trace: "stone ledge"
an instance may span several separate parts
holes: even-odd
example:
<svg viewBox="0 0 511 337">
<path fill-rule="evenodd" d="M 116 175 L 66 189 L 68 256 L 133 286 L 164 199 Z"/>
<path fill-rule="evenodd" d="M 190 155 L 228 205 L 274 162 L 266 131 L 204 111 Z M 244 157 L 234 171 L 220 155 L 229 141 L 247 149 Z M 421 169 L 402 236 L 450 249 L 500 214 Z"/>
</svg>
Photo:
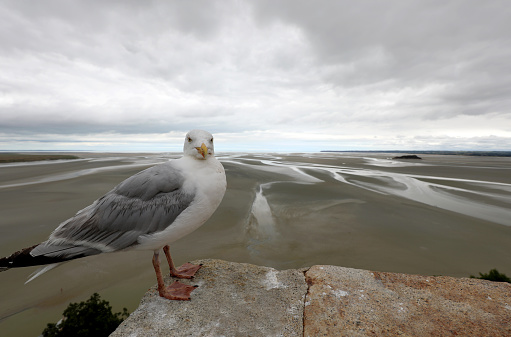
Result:
<svg viewBox="0 0 511 337">
<path fill-rule="evenodd" d="M 308 269 L 278 271 L 272 268 L 217 260 L 193 261 L 204 264 L 194 279 L 181 282 L 200 286 L 193 292 L 191 301 L 170 301 L 160 298 L 155 287 L 151 288 L 142 299 L 138 308 L 110 336 L 338 336 L 393 336 L 397 335 L 432 336 L 467 335 L 511 336 L 511 284 L 472 279 L 463 279 L 375 272 L 332 266 L 314 266 Z M 173 279 L 166 277 L 166 284 L 172 283 Z"/>
<path fill-rule="evenodd" d="M 511 284 L 466 278 L 438 277 L 376 272 L 331 266 L 313 266 L 306 272 L 306 280 L 309 286 L 305 307 L 304 336 L 456 336 L 511 336 Z"/>
<path fill-rule="evenodd" d="M 170 301 L 160 297 L 155 286 L 146 293 L 137 309 L 117 329 L 111 336 L 279 336 L 303 336 L 303 310 L 307 287 L 303 271 L 297 270 L 278 271 L 272 268 L 215 260 L 202 260 L 192 262 L 204 264 L 193 280 L 180 280 L 181 282 L 200 286 L 193 291 L 191 301 Z M 167 276 L 164 283 L 171 284 L 174 280 Z"/>
</svg>

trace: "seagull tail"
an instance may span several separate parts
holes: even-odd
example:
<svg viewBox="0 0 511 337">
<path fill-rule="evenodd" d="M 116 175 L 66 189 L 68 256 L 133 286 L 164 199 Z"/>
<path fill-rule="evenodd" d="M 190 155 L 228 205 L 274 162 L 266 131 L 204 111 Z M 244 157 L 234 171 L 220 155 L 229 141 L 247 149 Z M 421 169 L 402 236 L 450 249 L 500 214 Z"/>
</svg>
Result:
<svg viewBox="0 0 511 337">
<path fill-rule="evenodd" d="M 61 264 L 59 263 L 55 263 L 53 264 L 47 265 L 38 269 L 33 273 L 29 276 L 29 279 L 24 283 L 26 284 L 50 270 Z"/>
<path fill-rule="evenodd" d="M 40 244 L 26 248 L 22 249 L 6 257 L 0 258 L 0 271 L 4 271 L 13 268 L 30 266 L 46 264 L 52 263 L 53 262 L 43 256 L 39 256 L 35 257 L 30 254 L 34 248 L 36 248 Z"/>
<path fill-rule="evenodd" d="M 43 265 L 47 265 L 33 273 L 27 283 L 46 272 L 54 268 L 59 264 L 66 261 L 87 256 L 101 253 L 102 252 L 94 248 L 68 245 L 49 245 L 45 242 L 18 251 L 7 257 L 0 258 L 0 272 L 13 268 Z"/>
<path fill-rule="evenodd" d="M 27 262 L 31 259 L 26 256 L 29 256 L 31 251 L 35 246 L 23 249 L 15 253 L 8 257 L 0 258 L 0 272 L 13 268 L 32 265 Z M 44 273 L 54 268 L 60 264 L 58 263 L 54 263 L 49 265 L 42 267 L 32 274 L 31 274 L 29 279 L 24 283 L 26 284 Z"/>
</svg>

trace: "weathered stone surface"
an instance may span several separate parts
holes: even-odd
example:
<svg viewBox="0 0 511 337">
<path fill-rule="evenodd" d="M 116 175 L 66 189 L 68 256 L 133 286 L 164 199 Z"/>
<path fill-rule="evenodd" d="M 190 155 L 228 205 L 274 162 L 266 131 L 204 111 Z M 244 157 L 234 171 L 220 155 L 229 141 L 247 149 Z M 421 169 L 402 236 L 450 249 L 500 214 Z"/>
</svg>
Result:
<svg viewBox="0 0 511 337">
<path fill-rule="evenodd" d="M 314 266 L 307 270 L 294 270 L 278 271 L 272 268 L 214 260 L 195 261 L 204 264 L 194 280 L 181 282 L 199 285 L 189 302 L 169 301 L 159 297 L 155 286 L 143 297 L 139 308 L 110 336 L 321 336 L 511 336 L 511 284 L 474 279 L 463 279 L 448 277 L 433 277 L 368 271 L 332 266 Z M 173 280 L 168 276 L 165 283 L 170 284 Z"/>
<path fill-rule="evenodd" d="M 511 284 L 473 279 L 461 279 L 449 277 L 436 277 L 376 272 L 331 266 L 313 266 L 306 272 L 306 280 L 309 286 L 304 313 L 304 336 L 311 336 L 498 336 L 511 336 Z"/>
<path fill-rule="evenodd" d="M 303 336 L 303 312 L 305 296 L 307 289 L 303 270 L 278 271 L 272 268 L 214 260 L 193 261 L 204 264 L 193 280 L 181 280 L 181 282 L 200 286 L 192 292 L 191 301 L 170 301 L 159 297 L 156 287 L 151 288 L 142 299 L 139 307 L 118 328 L 111 336 L 259 336 Z M 164 283 L 171 284 L 174 280 L 168 276 Z"/>
</svg>

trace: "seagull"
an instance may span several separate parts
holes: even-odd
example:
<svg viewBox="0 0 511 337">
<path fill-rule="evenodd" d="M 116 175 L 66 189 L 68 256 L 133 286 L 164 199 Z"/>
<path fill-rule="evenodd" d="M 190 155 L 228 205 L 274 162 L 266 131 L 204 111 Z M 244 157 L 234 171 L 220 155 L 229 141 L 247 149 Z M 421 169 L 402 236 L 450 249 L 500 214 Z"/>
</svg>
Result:
<svg viewBox="0 0 511 337">
<path fill-rule="evenodd" d="M 187 263 L 176 269 L 170 254 L 169 245 L 195 230 L 205 223 L 215 211 L 223 198 L 226 188 L 226 179 L 224 167 L 214 156 L 213 136 L 209 132 L 201 130 L 191 130 L 185 137 L 182 157 L 154 166 L 129 177 L 103 196 L 62 223 L 52 232 L 47 241 L 16 252 L 9 256 L 0 259 L 0 271 L 18 267 L 45 265 L 32 279 L 63 262 L 92 255 L 133 249 L 154 251 L 152 261 L 157 280 L 159 295 L 170 300 L 190 300 L 190 294 L 196 288 L 177 281 L 168 287 L 164 285 L 159 259 L 159 253 L 162 248 L 170 268 L 170 275 L 179 278 L 192 278 L 201 266 Z"/>
</svg>

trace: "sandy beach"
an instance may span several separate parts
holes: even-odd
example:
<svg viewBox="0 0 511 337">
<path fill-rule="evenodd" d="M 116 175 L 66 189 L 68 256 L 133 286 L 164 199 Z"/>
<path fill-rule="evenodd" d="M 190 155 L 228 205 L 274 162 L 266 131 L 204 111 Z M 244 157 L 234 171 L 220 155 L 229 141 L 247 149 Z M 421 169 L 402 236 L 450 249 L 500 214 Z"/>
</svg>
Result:
<svg viewBox="0 0 511 337">
<path fill-rule="evenodd" d="M 226 169 L 228 189 L 219 209 L 204 226 L 170 247 L 177 264 L 196 259 L 211 258 L 250 263 L 285 269 L 324 264 L 391 272 L 466 277 L 495 268 L 511 276 L 511 158 L 423 155 L 423 160 L 392 160 L 393 154 L 378 153 L 224 154 L 217 155 Z M 79 160 L 0 164 L 0 255 L 4 256 L 45 240 L 54 228 L 131 175 L 143 169 L 178 156 L 174 154 L 99 154 L 77 153 Z M 105 254 L 68 262 L 25 285 L 27 278 L 37 267 L 22 268 L 0 273 L 0 330 L 3 336 L 38 336 L 49 322 L 57 322 L 68 303 L 85 300 L 98 291 L 118 312 L 124 307 L 134 311 L 145 291 L 156 282 L 151 261 L 152 251 Z"/>
</svg>

